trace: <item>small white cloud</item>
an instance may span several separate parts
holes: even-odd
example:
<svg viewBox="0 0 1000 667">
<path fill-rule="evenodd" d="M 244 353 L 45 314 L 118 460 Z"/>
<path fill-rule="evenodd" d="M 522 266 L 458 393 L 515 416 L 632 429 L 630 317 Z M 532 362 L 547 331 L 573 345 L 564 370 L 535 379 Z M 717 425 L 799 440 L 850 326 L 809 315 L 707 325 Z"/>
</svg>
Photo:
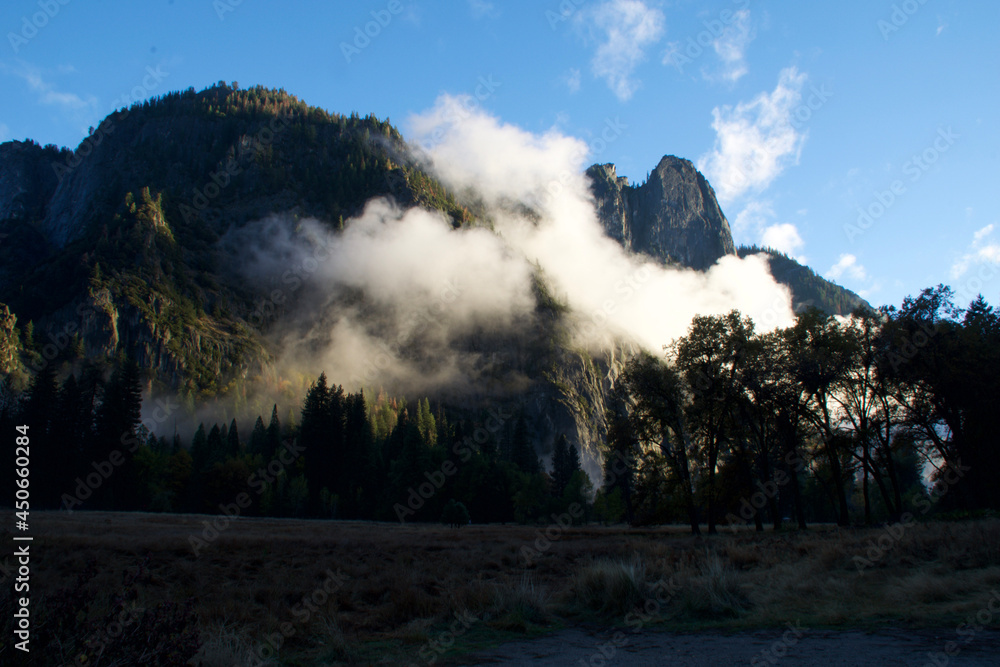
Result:
<svg viewBox="0 0 1000 667">
<path fill-rule="evenodd" d="M 501 14 L 500 10 L 496 8 L 495 4 L 486 0 L 468 0 L 470 8 L 474 17 L 478 19 L 481 18 L 488 18 L 493 19 L 498 18 Z"/>
<path fill-rule="evenodd" d="M 956 261 L 951 268 L 951 279 L 957 279 L 968 271 L 974 264 L 1000 263 L 1000 243 L 987 243 L 987 238 L 991 236 L 995 230 L 995 224 L 990 224 L 974 232 L 973 241 L 970 245 L 969 250 Z"/>
<path fill-rule="evenodd" d="M 0 63 L 0 69 L 3 73 L 13 75 L 24 80 L 32 91 L 37 94 L 39 103 L 46 105 L 56 106 L 68 111 L 79 112 L 83 111 L 96 112 L 97 106 L 97 99 L 91 95 L 82 97 L 74 93 L 60 92 L 50 83 L 44 80 L 40 69 L 20 61 L 15 68 L 4 63 Z"/>
<path fill-rule="evenodd" d="M 803 246 L 804 242 L 796 226 L 790 223 L 780 223 L 771 225 L 764 229 L 761 238 L 763 245 L 774 249 L 784 253 L 790 256 L 794 256 Z"/>
<path fill-rule="evenodd" d="M 579 91 L 581 87 L 581 72 L 579 69 L 571 68 L 565 78 L 565 82 L 571 94 Z"/>
<path fill-rule="evenodd" d="M 936 36 L 940 36 L 944 30 L 948 27 L 948 23 L 940 23 L 937 28 L 936 31 Z"/>
<path fill-rule="evenodd" d="M 732 22 L 726 26 L 712 44 L 714 50 L 721 62 L 721 71 L 716 74 L 708 75 L 709 79 L 720 79 L 728 83 L 734 83 L 748 72 L 745 56 L 747 48 L 755 36 L 751 22 L 749 9 L 741 9 L 734 14 Z"/>
<path fill-rule="evenodd" d="M 9 136 L 9 129 L 6 124 L 0 123 L 0 141 L 6 141 Z"/>
<path fill-rule="evenodd" d="M 799 104 L 806 74 L 800 73 L 794 66 L 782 70 L 774 92 L 760 94 L 749 102 L 740 102 L 734 107 L 727 105 L 713 109 L 713 128 L 716 132 L 716 141 L 713 150 L 701 156 L 697 166 L 710 179 L 724 205 L 750 190 L 762 191 L 791 163 L 796 163 L 807 134 L 792 126 L 792 115 Z"/>
<path fill-rule="evenodd" d="M 867 273 L 863 266 L 859 264 L 855 255 L 847 253 L 840 255 L 839 261 L 826 272 L 826 276 L 833 280 L 837 280 L 845 276 L 850 279 L 857 281 L 862 281 L 867 279 Z"/>
<path fill-rule="evenodd" d="M 732 232 L 734 236 L 744 237 L 762 229 L 776 216 L 770 201 L 760 200 L 752 200 L 742 208 L 731 223 Z"/>
<path fill-rule="evenodd" d="M 607 0 L 588 11 L 580 11 L 577 21 L 588 25 L 598 33 L 600 42 L 591 63 L 593 75 L 605 79 L 609 87 L 621 101 L 628 101 L 642 83 L 633 76 L 634 70 L 646 58 L 645 49 L 658 42 L 663 33 L 665 24 L 663 13 L 658 9 L 650 7 L 642 0 Z"/>
</svg>

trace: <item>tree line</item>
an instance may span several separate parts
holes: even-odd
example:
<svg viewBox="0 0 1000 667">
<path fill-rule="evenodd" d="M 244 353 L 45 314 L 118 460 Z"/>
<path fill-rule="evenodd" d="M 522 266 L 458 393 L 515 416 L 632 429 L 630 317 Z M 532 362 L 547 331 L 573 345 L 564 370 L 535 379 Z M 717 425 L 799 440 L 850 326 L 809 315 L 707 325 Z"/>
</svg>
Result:
<svg viewBox="0 0 1000 667">
<path fill-rule="evenodd" d="M 268 421 L 259 415 L 249 433 L 242 433 L 235 419 L 226 424 L 199 425 L 192 438 L 157 436 L 142 423 L 142 376 L 135 362 L 125 362 L 106 381 L 93 365 L 58 382 L 53 365 L 38 372 L 23 395 L 14 394 L 8 383 L 0 393 L 0 431 L 13 433 L 14 425 L 28 424 L 31 443 L 31 494 L 33 508 L 90 509 L 217 513 L 242 493 L 251 498 L 246 515 L 401 521 L 456 521 L 455 516 L 469 516 L 476 522 L 531 522 L 553 512 L 563 512 L 573 503 L 586 504 L 592 493 L 588 476 L 580 469 L 579 451 L 562 435 L 555 441 L 552 470 L 545 470 L 531 441 L 526 417 L 498 407 L 473 415 L 451 416 L 443 405 L 433 409 L 428 398 L 411 402 L 380 395 L 374 400 L 329 384 L 324 373 L 309 387 L 298 419 L 280 420 L 276 404 Z M 6 457 L 0 466 L 9 470 L 14 458 Z"/>
<path fill-rule="evenodd" d="M 780 526 L 785 519 L 804 529 L 808 520 L 869 524 L 939 511 L 970 513 L 1000 509 L 1000 487 L 994 481 L 1000 466 L 997 420 L 1000 401 L 1000 315 L 980 296 L 965 309 L 956 307 L 951 289 L 941 285 L 904 300 L 901 308 L 861 309 L 845 320 L 813 310 L 800 314 L 792 327 L 757 334 L 751 321 L 738 313 L 694 318 L 687 335 L 672 344 L 663 358 L 643 353 L 629 360 L 617 378 L 607 412 L 607 461 L 619 466 L 597 499 L 634 524 L 684 520 L 696 534 L 704 522 L 712 533 L 722 525 Z"/>
<path fill-rule="evenodd" d="M 91 364 L 78 365 L 60 381 L 54 363 L 38 371 L 23 394 L 13 389 L 8 377 L 0 386 L 0 433 L 13 433 L 14 425 L 29 424 L 32 447 L 31 482 L 33 507 L 215 513 L 243 492 L 250 498 L 249 515 L 409 521 L 474 522 L 538 522 L 577 503 L 587 508 L 581 519 L 636 524 L 687 522 L 694 532 L 748 524 L 805 527 L 811 522 L 877 523 L 935 511 L 965 514 L 1000 510 L 1000 487 L 993 480 L 1000 463 L 996 423 L 1000 394 L 1000 314 L 980 297 L 963 309 L 955 306 L 952 290 L 938 285 L 896 307 L 857 311 L 848 320 L 808 310 L 787 328 L 760 334 L 740 312 L 694 318 L 689 331 L 662 355 L 636 354 L 613 376 L 605 410 L 604 478 L 596 493 L 581 466 L 579 450 L 560 434 L 544 453 L 550 464 L 540 461 L 529 416 L 502 405 L 475 413 L 429 402 L 347 392 L 321 374 L 307 392 L 299 412 L 280 420 L 277 406 L 241 431 L 238 422 L 199 425 L 191 438 L 152 433 L 142 422 L 142 372 L 134 362 L 122 362 L 110 376 Z M 14 457 L 3 457 L 0 468 L 9 470 Z"/>
</svg>

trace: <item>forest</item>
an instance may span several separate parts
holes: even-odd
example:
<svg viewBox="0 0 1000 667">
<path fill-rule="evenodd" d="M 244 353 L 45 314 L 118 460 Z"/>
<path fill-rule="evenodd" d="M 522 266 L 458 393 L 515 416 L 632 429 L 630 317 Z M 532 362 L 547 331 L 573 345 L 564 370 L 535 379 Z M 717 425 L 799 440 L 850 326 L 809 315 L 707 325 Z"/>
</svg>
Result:
<svg viewBox="0 0 1000 667">
<path fill-rule="evenodd" d="M 410 401 L 384 394 L 349 393 L 321 374 L 310 387 L 299 410 L 282 420 L 277 407 L 241 430 L 237 422 L 199 425 L 191 440 L 151 431 L 141 423 L 144 379 L 137 363 L 123 360 L 109 376 L 87 363 L 72 373 L 46 364 L 21 394 L 6 380 L 0 388 L 0 431 L 11 433 L 16 425 L 28 425 L 33 450 L 32 503 L 38 508 L 125 510 L 416 522 L 543 522 L 578 505 L 576 521 L 640 525 L 684 523 L 695 532 L 765 526 L 806 528 L 811 522 L 869 525 L 938 516 L 983 515 L 1000 509 L 995 473 L 1000 467 L 996 422 L 1000 395 L 1000 313 L 980 296 L 965 308 L 957 307 L 952 289 L 938 285 L 896 307 L 856 311 L 850 319 L 828 316 L 815 309 L 800 313 L 794 326 L 760 334 L 740 312 L 695 318 L 685 336 L 666 347 L 662 355 L 639 353 L 611 373 L 601 484 L 595 485 L 581 467 L 581 452 L 563 436 L 539 450 L 523 413 L 494 406 L 471 416 L 425 398 Z"/>
</svg>

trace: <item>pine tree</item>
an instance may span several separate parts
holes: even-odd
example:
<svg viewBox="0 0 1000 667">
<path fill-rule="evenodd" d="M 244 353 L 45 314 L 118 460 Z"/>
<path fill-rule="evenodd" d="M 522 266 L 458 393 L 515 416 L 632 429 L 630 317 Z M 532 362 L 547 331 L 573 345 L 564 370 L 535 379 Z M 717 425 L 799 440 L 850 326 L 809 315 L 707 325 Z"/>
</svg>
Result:
<svg viewBox="0 0 1000 667">
<path fill-rule="evenodd" d="M 257 455 L 263 453 L 266 445 L 267 431 L 265 427 L 261 416 L 258 416 L 252 432 L 249 445 L 248 450 L 251 455 Z"/>
<path fill-rule="evenodd" d="M 226 453 L 228 457 L 237 457 L 241 452 L 241 445 L 236 421 L 235 418 L 231 421 L 228 431 Z"/>
<path fill-rule="evenodd" d="M 264 453 L 265 462 L 273 459 L 281 444 L 281 424 L 278 418 L 277 408 L 276 403 L 272 409 L 272 413 L 266 434 Z"/>
</svg>

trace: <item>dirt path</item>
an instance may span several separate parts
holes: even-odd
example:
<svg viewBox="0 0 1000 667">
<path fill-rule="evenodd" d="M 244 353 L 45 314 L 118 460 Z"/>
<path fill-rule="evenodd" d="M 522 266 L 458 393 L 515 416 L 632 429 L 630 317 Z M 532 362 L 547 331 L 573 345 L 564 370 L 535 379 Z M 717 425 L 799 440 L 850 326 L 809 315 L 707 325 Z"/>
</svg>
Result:
<svg viewBox="0 0 1000 667">
<path fill-rule="evenodd" d="M 461 664 L 507 666 L 530 664 L 551 665 L 555 667 L 625 667 L 774 665 L 843 666 L 866 665 L 920 667 L 961 667 L 1000 666 L 1000 632 L 984 630 L 970 636 L 957 636 L 954 628 L 938 631 L 885 630 L 875 633 L 788 628 L 784 633 L 775 630 L 727 635 L 712 633 L 686 635 L 646 631 L 636 634 L 601 631 L 593 634 L 580 629 L 570 629 L 545 638 L 511 643 L 470 656 Z M 950 657 L 943 652 L 952 641 L 959 642 L 958 653 Z"/>
</svg>

